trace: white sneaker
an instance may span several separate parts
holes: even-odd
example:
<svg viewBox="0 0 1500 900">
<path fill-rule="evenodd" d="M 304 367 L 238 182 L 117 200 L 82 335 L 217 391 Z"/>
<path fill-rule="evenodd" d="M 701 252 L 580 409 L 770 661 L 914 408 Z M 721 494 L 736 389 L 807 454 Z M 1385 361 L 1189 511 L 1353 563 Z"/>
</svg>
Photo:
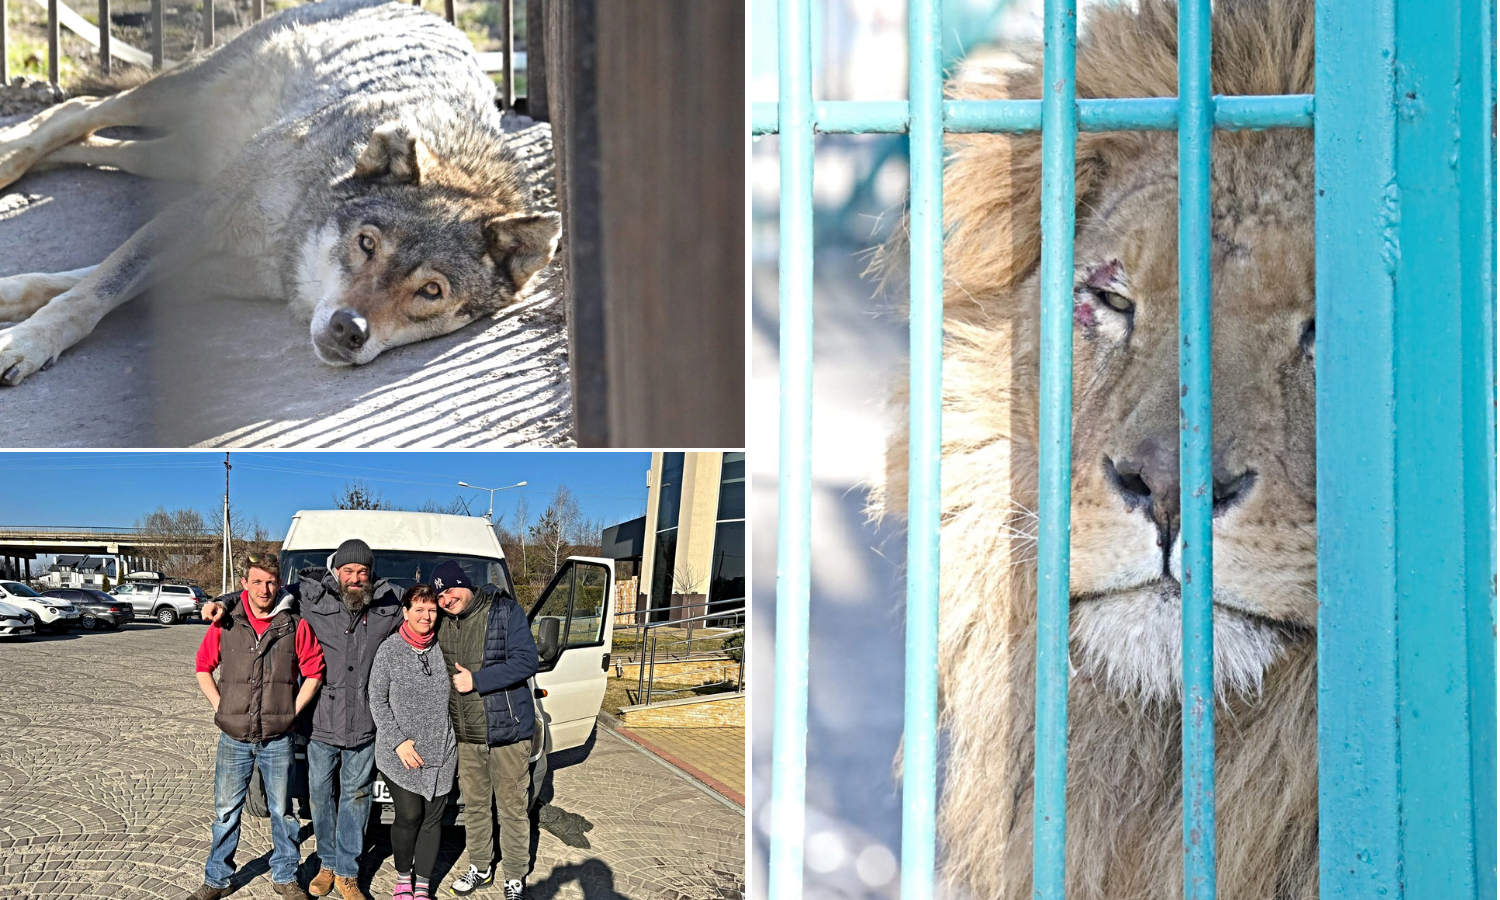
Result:
<svg viewBox="0 0 1500 900">
<path fill-rule="evenodd" d="M 451 892 L 458 896 L 465 896 L 472 893 L 479 888 L 492 884 L 494 876 L 493 867 L 482 872 L 475 865 L 470 864 L 466 873 L 451 883 L 450 888 Z"/>
<path fill-rule="evenodd" d="M 504 882 L 504 888 L 505 900 L 522 900 L 523 896 L 523 881 L 511 879 Z"/>
</svg>

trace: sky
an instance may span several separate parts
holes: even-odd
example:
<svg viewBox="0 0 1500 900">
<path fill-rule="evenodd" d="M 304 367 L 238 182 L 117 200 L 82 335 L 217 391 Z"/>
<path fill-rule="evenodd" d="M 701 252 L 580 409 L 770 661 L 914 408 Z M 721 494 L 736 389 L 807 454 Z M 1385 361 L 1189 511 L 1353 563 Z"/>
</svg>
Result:
<svg viewBox="0 0 1500 900">
<path fill-rule="evenodd" d="M 362 481 L 393 506 L 417 509 L 429 500 L 445 505 L 459 495 L 468 501 L 474 515 L 484 515 L 490 501 L 490 492 L 458 487 L 459 482 L 498 488 L 526 481 L 527 485 L 494 494 L 495 517 L 503 526 L 514 527 L 516 500 L 526 498 L 532 523 L 563 484 L 573 492 L 584 516 L 611 525 L 645 514 L 650 452 L 551 451 L 547 452 L 357 453 L 230 452 L 230 500 L 242 522 L 258 518 L 273 539 L 281 539 L 296 510 L 334 508 L 334 495 L 350 482 Z M 220 514 L 224 484 L 224 452 L 205 451 L 119 453 L 0 452 L 0 526 L 131 526 L 156 507 L 198 509 L 213 521 Z"/>
</svg>

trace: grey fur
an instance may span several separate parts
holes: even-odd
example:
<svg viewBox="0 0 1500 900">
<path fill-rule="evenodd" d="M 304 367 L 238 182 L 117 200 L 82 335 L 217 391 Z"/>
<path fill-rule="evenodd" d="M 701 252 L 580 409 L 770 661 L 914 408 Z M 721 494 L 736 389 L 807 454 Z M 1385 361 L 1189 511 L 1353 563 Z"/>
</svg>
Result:
<svg viewBox="0 0 1500 900">
<path fill-rule="evenodd" d="M 147 225 L 150 241 L 132 240 L 69 288 L 54 276 L 22 275 L 0 280 L 0 318 L 25 319 L 0 337 L 0 370 L 15 384 L 88 333 L 104 314 L 142 291 L 169 270 L 192 269 L 209 292 L 285 299 L 310 322 L 312 343 L 321 360 L 336 365 L 366 363 L 385 348 L 443 334 L 509 304 L 554 253 L 560 224 L 555 213 L 535 213 L 502 129 L 493 89 L 461 31 L 407 3 L 379 0 L 329 0 L 290 9 L 246 31 L 213 54 L 172 70 L 114 98 L 72 100 L 0 133 L 0 187 L 39 164 L 95 164 L 195 182 L 200 190 L 173 207 L 193 209 Z M 115 142 L 90 138 L 95 130 L 120 125 L 143 126 L 163 136 L 147 141 Z M 337 310 L 353 310 L 357 328 L 339 330 L 331 317 Z"/>
</svg>

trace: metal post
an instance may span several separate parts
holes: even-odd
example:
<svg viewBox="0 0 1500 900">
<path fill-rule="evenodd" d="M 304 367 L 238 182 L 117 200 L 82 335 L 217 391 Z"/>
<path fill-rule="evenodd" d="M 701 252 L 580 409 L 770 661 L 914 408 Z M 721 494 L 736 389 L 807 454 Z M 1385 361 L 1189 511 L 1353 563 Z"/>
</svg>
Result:
<svg viewBox="0 0 1500 900">
<path fill-rule="evenodd" d="M 99 0 L 98 4 L 99 22 L 99 48 L 101 71 L 107 77 L 111 72 L 110 0 Z"/>
<path fill-rule="evenodd" d="M 9 84 L 8 56 L 8 0 L 0 0 L 0 84 Z"/>
<path fill-rule="evenodd" d="M 456 15 L 455 0 L 445 0 L 445 19 L 451 24 L 456 24 Z"/>
<path fill-rule="evenodd" d="M 1211 357 L 1210 158 L 1212 131 L 1210 0 L 1188 0 L 1179 4 L 1178 38 L 1179 156 L 1179 322 L 1181 611 L 1184 697 L 1182 708 L 1184 900 L 1214 900 L 1216 893 L 1214 732 L 1212 507 L 1213 503 Z"/>
<path fill-rule="evenodd" d="M 656 657 L 657 645 L 657 631 L 653 629 L 651 636 L 650 673 L 646 683 L 645 705 L 650 705 L 652 695 L 654 688 L 654 665 Z"/>
<path fill-rule="evenodd" d="M 59 21 L 58 0 L 48 0 L 48 20 L 47 25 L 49 53 L 48 65 L 49 79 L 50 83 L 55 86 L 59 84 L 60 68 L 60 25 Z"/>
<path fill-rule="evenodd" d="M 252 5 L 252 15 L 253 21 L 258 22 L 264 18 L 264 0 L 253 0 Z"/>
<path fill-rule="evenodd" d="M 508 111 L 513 108 L 515 99 L 513 53 L 514 45 L 514 0 L 502 0 L 502 52 L 503 60 L 501 104 L 502 111 Z"/>
<path fill-rule="evenodd" d="M 1041 397 L 1038 580 L 1034 841 L 1033 876 L 1036 900 L 1064 900 L 1066 876 L 1066 779 L 1070 528 L 1073 298 L 1077 113 L 1075 87 L 1076 6 L 1072 0 L 1048 0 L 1045 10 L 1044 83 L 1051 88 L 1043 97 L 1042 299 L 1040 390 Z"/>
<path fill-rule="evenodd" d="M 214 44 L 214 34 L 215 26 L 213 0 L 204 0 L 203 5 L 203 30 L 204 48 L 212 48 Z"/>
<path fill-rule="evenodd" d="M 939 0 L 912 0 L 909 7 L 911 200 L 910 205 L 910 413 L 907 610 L 906 614 L 901 895 L 907 898 L 931 897 L 934 885 L 937 770 L 937 651 L 939 591 L 940 468 L 942 392 L 943 252 L 943 211 L 942 6 Z"/>
<path fill-rule="evenodd" d="M 163 41 L 163 0 L 151 0 L 150 18 L 151 26 L 151 41 L 152 67 L 154 71 L 160 71 L 163 67 L 164 60 Z"/>
<path fill-rule="evenodd" d="M 813 224 L 812 203 L 814 162 L 811 9 L 807 0 L 778 0 L 780 166 L 781 170 L 779 357 L 781 403 L 780 408 L 775 671 L 768 895 L 779 900 L 802 900 L 806 820 L 806 753 L 810 596 L 813 309 Z"/>
</svg>

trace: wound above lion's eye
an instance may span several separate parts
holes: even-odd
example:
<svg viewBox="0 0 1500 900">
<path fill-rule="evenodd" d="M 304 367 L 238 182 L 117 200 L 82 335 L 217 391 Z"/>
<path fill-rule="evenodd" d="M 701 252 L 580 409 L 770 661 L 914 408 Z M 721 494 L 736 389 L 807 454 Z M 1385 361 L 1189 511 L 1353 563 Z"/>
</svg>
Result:
<svg viewBox="0 0 1500 900">
<path fill-rule="evenodd" d="M 1092 328 L 1098 325 L 1093 306 L 1087 298 L 1087 292 L 1083 290 L 1075 291 L 1074 315 L 1073 316 L 1075 325 Z"/>
</svg>

